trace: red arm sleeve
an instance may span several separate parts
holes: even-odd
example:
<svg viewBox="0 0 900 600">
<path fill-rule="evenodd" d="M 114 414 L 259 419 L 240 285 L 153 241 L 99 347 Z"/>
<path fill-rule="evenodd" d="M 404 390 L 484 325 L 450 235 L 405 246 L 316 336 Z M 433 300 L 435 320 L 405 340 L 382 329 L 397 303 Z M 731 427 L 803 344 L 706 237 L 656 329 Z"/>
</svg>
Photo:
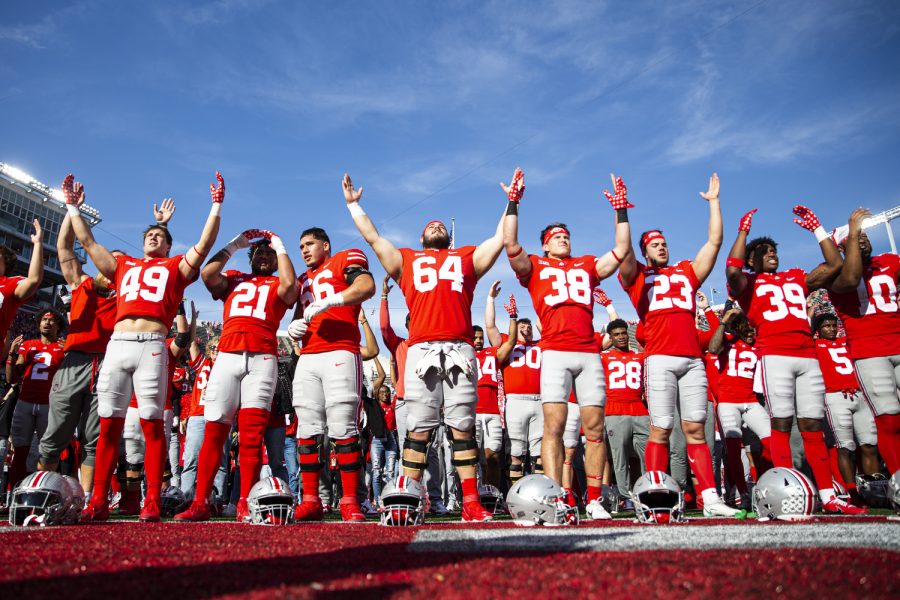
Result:
<svg viewBox="0 0 900 600">
<path fill-rule="evenodd" d="M 383 340 L 387 348 L 392 355 L 396 354 L 396 349 L 403 340 L 397 336 L 391 326 L 388 302 L 386 299 L 382 299 L 380 306 L 380 328 Z"/>
</svg>

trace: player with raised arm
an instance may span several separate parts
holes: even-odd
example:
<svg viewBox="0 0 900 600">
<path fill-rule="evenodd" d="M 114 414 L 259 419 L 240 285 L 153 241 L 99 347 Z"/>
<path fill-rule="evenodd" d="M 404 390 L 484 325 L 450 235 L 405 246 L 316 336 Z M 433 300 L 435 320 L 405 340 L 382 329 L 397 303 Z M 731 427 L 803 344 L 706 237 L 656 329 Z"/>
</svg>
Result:
<svg viewBox="0 0 900 600">
<path fill-rule="evenodd" d="M 528 255 L 518 241 L 518 210 L 524 187 L 523 173 L 517 169 L 510 187 L 503 186 L 509 197 L 504 228 L 504 243 L 511 266 L 522 286 L 528 289 L 542 327 L 541 397 L 544 420 L 541 454 L 544 473 L 560 484 L 564 458 L 563 436 L 567 422 L 569 396 L 574 389 L 579 406 L 585 440 L 585 470 L 587 477 L 587 514 L 590 519 L 608 519 L 612 516 L 601 506 L 601 478 L 607 455 L 604 426 L 604 407 L 606 400 L 606 389 L 602 365 L 594 335 L 592 290 L 616 271 L 629 254 L 630 227 L 628 221 L 626 189 L 620 179 L 616 180 L 616 195 L 605 194 L 615 211 L 615 248 L 602 256 L 572 256 L 569 229 L 562 223 L 549 224 L 540 234 L 543 256 Z"/>
<path fill-rule="evenodd" d="M 844 254 L 844 263 L 840 273 L 831 285 L 829 297 L 845 327 L 850 358 L 854 360 L 856 373 L 861 389 L 875 416 L 878 438 L 878 448 L 891 474 L 900 469 L 900 373 L 900 299 L 898 295 L 898 282 L 900 278 L 900 256 L 891 252 L 872 257 L 872 244 L 862 228 L 862 222 L 870 213 L 864 209 L 856 209 L 849 219 L 847 237 L 841 244 Z"/>
<path fill-rule="evenodd" d="M 0 298 L 4 298 L 0 305 L 0 333 L 4 340 L 4 348 L 8 348 L 8 331 L 19 308 L 24 302 L 33 296 L 38 289 L 43 278 L 44 271 L 43 232 L 38 220 L 34 218 L 33 225 L 35 232 L 30 236 L 33 246 L 27 277 L 13 275 L 16 262 L 16 253 L 6 246 L 0 244 Z"/>
<path fill-rule="evenodd" d="M 825 387 L 808 318 L 806 298 L 811 292 L 829 285 L 841 269 L 842 259 L 834 242 L 825 231 L 813 211 L 800 204 L 793 208 L 795 223 L 814 234 L 826 262 L 808 273 L 799 267 L 780 272 L 776 241 L 766 236 L 747 241 L 756 208 L 746 213 L 740 222 L 738 234 L 729 254 L 726 270 L 730 295 L 738 301 L 757 333 L 756 347 L 761 357 L 759 363 L 764 393 L 772 427 L 771 446 L 772 460 L 775 467 L 793 467 L 789 435 L 795 414 L 805 454 L 812 471 L 824 511 L 858 515 L 865 511 L 838 498 L 833 487 L 831 469 L 823 432 L 823 421 L 825 414 Z"/>
<path fill-rule="evenodd" d="M 717 492 L 713 475 L 711 454 L 706 441 L 704 427 L 707 417 L 707 379 L 700 344 L 695 326 L 696 294 L 713 269 L 723 239 L 722 220 L 719 199 L 720 182 L 716 173 L 710 177 L 708 190 L 699 194 L 709 205 L 708 238 L 693 260 L 686 260 L 670 265 L 667 241 L 661 230 L 649 230 L 640 235 L 639 246 L 646 265 L 637 261 L 633 252 L 622 262 L 619 273 L 620 282 L 633 304 L 643 325 L 645 361 L 644 365 L 645 391 L 651 424 L 645 459 L 647 471 L 666 471 L 669 454 L 669 440 L 674 426 L 675 406 L 679 402 L 682 430 L 686 436 L 688 459 L 692 470 L 698 481 L 706 516 L 745 517 L 747 511 L 738 511 L 726 505 Z"/>
<path fill-rule="evenodd" d="M 476 477 L 477 443 L 474 438 L 477 369 L 472 341 L 471 309 L 474 290 L 478 280 L 491 268 L 503 247 L 501 219 L 493 236 L 477 247 L 467 246 L 451 249 L 449 232 L 441 221 L 430 221 L 424 228 L 421 238 L 423 249 L 397 248 L 380 234 L 359 203 L 363 190 L 355 189 L 349 176 L 345 175 L 343 185 L 345 199 L 356 226 L 375 252 L 386 271 L 400 286 L 410 310 L 408 350 L 404 382 L 407 410 L 407 437 L 404 443 L 402 462 L 405 476 L 421 480 L 428 450 L 441 419 L 441 408 L 452 446 L 452 462 L 459 476 L 463 495 L 463 521 L 489 521 L 493 517 L 480 503 Z"/>
<path fill-rule="evenodd" d="M 263 436 L 268 422 L 278 374 L 277 361 L 278 354 L 277 329 L 288 308 L 295 303 L 298 293 L 294 268 L 280 237 L 270 231 L 251 229 L 239 234 L 224 248 L 215 254 L 201 271 L 201 276 L 212 297 L 224 303 L 224 323 L 218 346 L 218 357 L 209 374 L 204 407 L 205 429 L 198 460 L 195 497 L 189 508 L 174 518 L 183 521 L 204 521 L 210 518 L 209 495 L 221 461 L 222 448 L 237 413 L 240 438 L 238 459 L 241 467 L 240 493 L 236 508 L 236 521 L 250 521 L 247 496 L 258 479 L 262 463 Z M 238 250 L 249 248 L 250 273 L 224 269 L 228 261 Z"/>
<path fill-rule="evenodd" d="M 365 520 L 358 496 L 359 475 L 364 463 L 360 444 L 359 415 L 361 410 L 362 360 L 360 353 L 361 337 L 358 322 L 362 303 L 373 296 L 376 290 L 366 255 L 360 249 L 350 249 L 333 253 L 329 237 L 323 229 L 316 227 L 305 230 L 300 237 L 300 248 L 307 270 L 299 276 L 300 294 L 294 320 L 288 330 L 292 338 L 302 342 L 293 384 L 293 400 L 298 419 L 297 446 L 304 495 L 295 512 L 295 521 L 321 520 L 324 512 L 318 490 L 326 428 L 334 446 L 344 494 L 339 503 L 343 521 L 358 522 Z"/>
<path fill-rule="evenodd" d="M 108 491 L 128 404 L 133 392 L 137 397 L 147 455 L 155 458 L 145 463 L 147 491 L 140 517 L 142 521 L 160 521 L 159 499 L 165 459 L 163 411 L 169 385 L 167 366 L 169 354 L 165 346 L 165 340 L 186 287 L 196 279 L 202 262 L 214 244 L 218 230 L 225 187 L 221 175 L 217 172 L 218 185 L 210 184 L 212 207 L 198 242 L 184 255 L 168 257 L 173 238 L 166 227 L 155 224 L 144 230 L 143 257 L 116 256 L 96 241 L 90 228 L 81 215 L 78 207 L 84 202 L 84 189 L 70 173 L 62 184 L 66 204 L 75 234 L 100 272 L 113 281 L 118 292 L 116 323 L 98 379 L 98 413 L 100 417 L 100 429 L 94 477 L 94 493 L 82 516 L 82 521 L 104 521 L 108 519 Z"/>
</svg>

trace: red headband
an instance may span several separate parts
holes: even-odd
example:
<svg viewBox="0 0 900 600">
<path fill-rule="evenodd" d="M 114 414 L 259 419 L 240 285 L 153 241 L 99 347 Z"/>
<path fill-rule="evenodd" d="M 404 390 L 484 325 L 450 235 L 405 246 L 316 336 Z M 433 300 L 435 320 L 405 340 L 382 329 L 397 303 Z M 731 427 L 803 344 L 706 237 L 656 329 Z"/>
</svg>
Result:
<svg viewBox="0 0 900 600">
<path fill-rule="evenodd" d="M 445 227 L 446 230 L 446 227 L 441 220 L 433 220 L 426 224 L 426 225 L 423 230 L 423 235 L 422 233 L 423 237 L 426 231 L 427 232 L 428 228 L 434 224 L 439 224 Z"/>
<path fill-rule="evenodd" d="M 646 232 L 641 241 L 642 248 L 646 248 L 649 243 L 656 239 L 665 239 L 662 233 L 656 230 Z"/>
<path fill-rule="evenodd" d="M 557 226 L 549 230 L 544 236 L 542 244 L 546 245 L 552 237 L 558 234 L 564 233 L 569 236 L 569 231 L 563 227 Z"/>
</svg>

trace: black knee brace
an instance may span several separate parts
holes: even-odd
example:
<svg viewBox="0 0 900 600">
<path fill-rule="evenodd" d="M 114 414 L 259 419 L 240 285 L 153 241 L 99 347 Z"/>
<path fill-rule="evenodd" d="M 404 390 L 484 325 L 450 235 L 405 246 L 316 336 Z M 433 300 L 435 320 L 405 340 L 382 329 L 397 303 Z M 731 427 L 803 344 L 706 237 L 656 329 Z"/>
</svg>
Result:
<svg viewBox="0 0 900 600">
<path fill-rule="evenodd" d="M 356 471 L 362 468 L 362 464 L 359 439 L 358 437 L 353 437 L 348 441 L 342 442 L 332 439 L 330 441 L 337 455 L 338 464 L 341 471 L 351 472 Z M 343 463 L 340 455 L 355 454 L 356 460 L 351 463 Z"/>
<path fill-rule="evenodd" d="M 428 431 L 428 439 L 425 441 L 421 441 L 410 438 L 408 433 L 404 441 L 403 448 L 404 451 L 407 449 L 424 454 L 424 462 L 419 462 L 406 458 L 405 452 L 401 456 L 401 463 L 404 468 L 416 470 L 423 470 L 427 468 L 427 457 L 430 447 L 434 440 L 435 434 L 435 430 Z"/>
<path fill-rule="evenodd" d="M 469 466 L 474 466 L 479 463 L 478 452 L 478 444 L 474 437 L 458 440 L 454 439 L 452 429 L 447 427 L 447 436 L 451 443 L 452 451 L 451 463 L 454 467 Z M 474 451 L 476 456 L 465 458 L 458 458 L 457 454 L 462 452 Z"/>
<path fill-rule="evenodd" d="M 137 463 L 132 463 L 126 462 L 120 465 L 120 466 L 124 467 L 123 472 L 125 482 L 130 484 L 139 483 L 143 480 L 144 464 L 143 462 Z M 129 472 L 137 472 L 138 476 L 130 476 L 126 474 Z M 120 482 L 124 480 L 120 477 Z"/>
<path fill-rule="evenodd" d="M 543 466 L 540 457 L 536 457 L 538 458 L 533 459 L 532 466 L 532 472 L 536 474 L 543 474 L 544 472 Z"/>
<path fill-rule="evenodd" d="M 323 466 L 321 458 L 321 448 L 324 435 L 313 436 L 314 444 L 297 444 L 297 449 L 299 468 L 300 472 L 317 472 L 321 470 Z"/>
</svg>

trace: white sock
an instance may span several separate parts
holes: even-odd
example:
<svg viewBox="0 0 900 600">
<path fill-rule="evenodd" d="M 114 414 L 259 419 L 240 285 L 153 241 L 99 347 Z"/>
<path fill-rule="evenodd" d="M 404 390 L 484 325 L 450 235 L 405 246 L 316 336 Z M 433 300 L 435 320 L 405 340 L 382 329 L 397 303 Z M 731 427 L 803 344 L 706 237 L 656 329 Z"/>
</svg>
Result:
<svg viewBox="0 0 900 600">
<path fill-rule="evenodd" d="M 819 490 L 820 501 L 821 500 L 823 504 L 829 502 L 836 497 L 835 489 L 830 488 Z"/>
<path fill-rule="evenodd" d="M 704 504 L 704 505 L 721 503 L 722 501 L 717 492 L 715 488 L 710 488 L 702 490 L 701 494 Z"/>
</svg>

